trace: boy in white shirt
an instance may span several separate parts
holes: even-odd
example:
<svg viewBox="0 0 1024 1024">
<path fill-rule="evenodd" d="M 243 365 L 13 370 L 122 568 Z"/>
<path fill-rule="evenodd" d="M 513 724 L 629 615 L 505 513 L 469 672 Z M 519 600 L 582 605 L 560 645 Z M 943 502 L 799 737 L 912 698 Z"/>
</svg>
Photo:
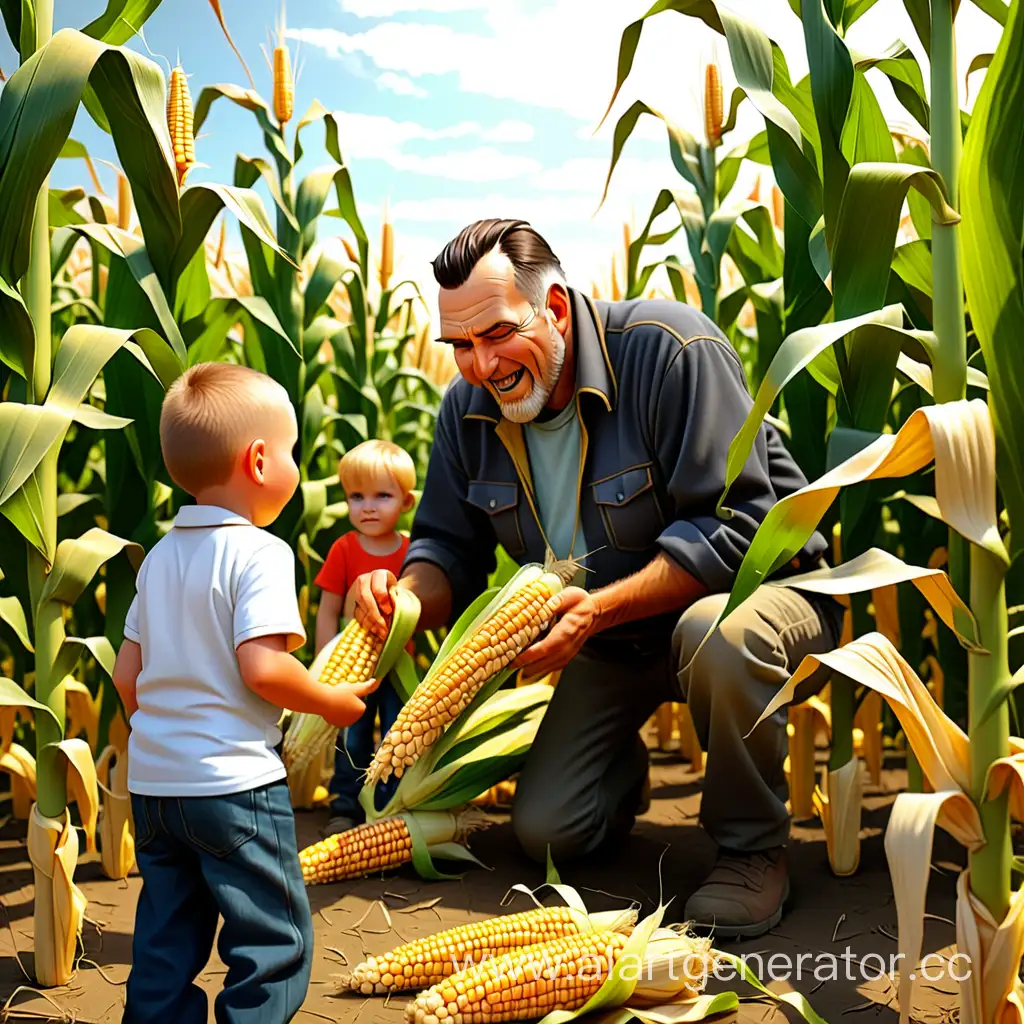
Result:
<svg viewBox="0 0 1024 1024">
<path fill-rule="evenodd" d="M 341 728 L 358 720 L 379 681 L 331 687 L 315 681 L 291 653 L 306 641 L 295 593 L 294 559 L 288 544 L 261 529 L 274 521 L 294 493 L 300 476 L 292 455 L 299 434 L 287 392 L 264 373 L 228 364 L 199 364 L 188 369 L 168 390 L 160 417 L 161 446 L 168 473 L 197 503 L 181 508 L 170 531 L 149 552 L 140 570 L 115 667 L 114 682 L 130 720 L 128 785 L 134 818 L 137 861 L 143 882 L 136 913 L 132 963 L 123 1022 L 207 1024 L 207 997 L 194 980 L 208 963 L 219 918 L 224 917 L 217 950 L 229 970 L 214 1005 L 215 1020 L 229 1024 L 283 1024 L 299 1012 L 309 984 L 313 939 L 311 914 L 299 864 L 295 827 L 283 763 L 277 755 L 279 708 L 315 713 Z"/>
</svg>

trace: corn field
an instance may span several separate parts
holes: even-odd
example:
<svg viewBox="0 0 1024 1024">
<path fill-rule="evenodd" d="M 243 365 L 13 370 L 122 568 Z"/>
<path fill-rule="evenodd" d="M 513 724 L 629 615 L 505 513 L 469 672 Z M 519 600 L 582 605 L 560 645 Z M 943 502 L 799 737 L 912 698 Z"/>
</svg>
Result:
<svg viewBox="0 0 1024 1024">
<path fill-rule="evenodd" d="M 643 226 L 628 224 L 595 297 L 668 296 L 698 307 L 727 334 L 746 367 L 754 408 L 730 447 L 727 481 L 737 478 L 766 419 L 777 425 L 810 484 L 773 507 L 742 562 L 722 620 L 820 529 L 833 540 L 833 567 L 787 579 L 787 585 L 840 598 L 847 610 L 841 647 L 803 663 L 761 717 L 788 706 L 790 805 L 795 819 L 821 818 L 832 873 L 858 873 L 863 775 L 878 781 L 886 749 L 906 756 L 907 788 L 895 799 L 885 838 L 905 965 L 919 961 L 932 833 L 940 825 L 969 851 L 957 888 L 956 942 L 975 967 L 959 996 L 962 1022 L 1024 1021 L 1022 862 L 1013 856 L 1010 822 L 1024 820 L 1024 733 L 1016 688 L 1024 679 L 1024 434 L 1024 362 L 1024 178 L 1019 171 L 1024 104 L 1023 0 L 970 0 L 1001 27 L 999 46 L 970 65 L 988 69 L 971 113 L 960 109 L 953 0 L 789 0 L 802 25 L 807 75 L 795 80 L 780 44 L 716 0 L 660 0 L 641 19 L 623 26 L 606 120 L 631 72 L 641 36 L 666 18 L 682 18 L 724 41 L 729 63 L 702 71 L 703 124 L 693 133 L 639 99 L 616 119 L 605 190 L 640 119 L 661 121 L 677 176 L 656 194 Z M 10 814 L 26 821 L 34 881 L 35 982 L 45 989 L 71 979 L 87 903 L 73 881 L 82 835 L 109 878 L 126 878 L 135 860 L 127 790 L 128 727 L 110 676 L 140 562 L 187 500 L 162 466 L 158 428 L 162 394 L 188 365 L 218 359 L 264 370 L 287 389 L 299 424 L 300 488 L 271 529 L 294 548 L 300 609 L 315 636 L 317 571 L 348 517 L 336 462 L 363 439 L 390 438 L 413 455 L 421 488 L 441 397 L 456 371 L 449 350 L 430 341 L 428 307 L 413 282 L 392 280 L 400 239 L 386 218 L 378 240 L 366 233 L 338 119 L 314 97 L 301 113 L 283 21 L 276 28 L 272 94 L 264 99 L 239 53 L 247 85 L 226 81 L 190 88 L 187 67 L 170 70 L 126 46 L 161 0 L 136 4 L 133 30 L 115 3 L 82 29 L 53 30 L 53 0 L 0 3 L 20 63 L 0 90 L 0 773 L 10 780 Z M 363 794 L 368 824 L 301 853 L 311 885 L 410 863 L 423 878 L 445 878 L 431 858 L 474 862 L 465 838 L 486 823 L 469 805 L 516 773 L 557 680 L 508 689 L 510 660 L 541 628 L 534 605 L 565 582 L 559 567 L 517 566 L 503 556 L 491 586 L 448 633 L 418 635 L 415 659 L 403 652 L 419 609 L 404 608 L 383 651 L 349 632 L 313 666 L 326 679 L 361 642 L 359 672 L 390 671 L 407 700 L 403 715 L 382 743 Z M 649 920 L 595 924 L 578 909 L 541 929 L 551 939 L 619 957 L 624 948 L 712 956 Z M 214 103 L 243 109 L 266 155 L 237 157 L 231 183 L 188 183 Z M 336 735 L 324 723 L 298 715 L 288 723 L 284 748 L 296 808 L 324 802 Z M 927 74 L 902 40 L 863 54 L 847 45 L 847 30 L 875 5 L 905 8 L 929 57 Z M 105 195 L 88 150 L 70 134 L 81 107 L 112 137 L 119 159 L 116 196 Z M 422 1021 L 459 993 L 450 978 L 426 970 L 407 1019 Z M 702 757 L 684 708 L 663 709 L 658 728 L 700 767 Z M 880 72 L 915 125 L 913 135 L 888 124 L 867 72 Z M 581 1011 L 600 984 L 559 1003 L 554 989 L 507 1012 Z M 385 960 L 353 971 L 353 991 L 392 992 Z M 48 178 L 58 160 L 80 161 L 86 188 L 53 189 Z M 821 696 L 794 705 L 794 687 L 821 664 L 832 672 Z M 744 104 L 756 110 L 761 130 L 736 146 L 728 144 Z M 321 132 L 331 163 L 307 172 L 301 143 Z M 480 624 L 499 621 L 520 647 L 487 649 Z M 382 812 L 373 805 L 372 784 L 394 773 L 402 782 Z M 900 972 L 900 1021 L 910 1019 L 911 970 Z M 736 184 L 745 165 L 757 170 L 758 186 L 741 198 Z M 326 243 L 323 217 L 345 226 L 340 248 Z M 243 250 L 227 250 L 228 221 L 238 226 Z M 819 780 L 815 746 L 823 737 L 829 757 Z M 663 1001 L 708 998 L 680 988 Z M 735 1007 L 712 999 L 701 1014 Z M 678 252 L 647 261 L 649 247 Z M 430 718 L 440 689 L 448 702 Z M 717 512 L 730 515 L 728 488 Z"/>
</svg>

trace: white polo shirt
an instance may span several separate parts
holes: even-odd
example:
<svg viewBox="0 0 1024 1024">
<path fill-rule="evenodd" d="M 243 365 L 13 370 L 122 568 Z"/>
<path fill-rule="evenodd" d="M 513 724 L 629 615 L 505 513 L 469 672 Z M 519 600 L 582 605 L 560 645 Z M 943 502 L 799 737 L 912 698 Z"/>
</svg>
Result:
<svg viewBox="0 0 1024 1024">
<path fill-rule="evenodd" d="M 139 570 L 136 595 L 127 614 L 123 635 L 141 645 L 143 667 L 137 681 L 138 711 L 131 716 L 128 789 L 135 794 L 158 796 L 198 796 L 225 795 L 254 788 L 285 777 L 285 767 L 273 748 L 280 740 L 280 709 L 251 691 L 242 680 L 235 650 L 243 641 L 263 636 L 287 633 L 289 652 L 306 642 L 295 593 L 294 556 L 286 543 L 225 508 L 195 504 L 179 510 L 171 530 L 151 549 Z"/>
</svg>

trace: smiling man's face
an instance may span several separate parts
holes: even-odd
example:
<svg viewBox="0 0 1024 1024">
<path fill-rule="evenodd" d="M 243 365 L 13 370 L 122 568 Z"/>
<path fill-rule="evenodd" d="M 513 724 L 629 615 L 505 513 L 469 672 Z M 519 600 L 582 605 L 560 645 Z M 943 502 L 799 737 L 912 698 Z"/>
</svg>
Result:
<svg viewBox="0 0 1024 1024">
<path fill-rule="evenodd" d="M 442 340 L 452 345 L 458 367 L 463 377 L 473 385 L 485 387 L 500 404 L 503 416 L 517 422 L 530 422 L 545 408 L 558 380 L 566 355 L 564 338 L 555 325 L 553 316 L 545 309 L 537 311 L 516 286 L 513 264 L 506 255 L 495 249 L 481 258 L 465 282 L 455 289 L 440 289 L 439 302 Z"/>
</svg>

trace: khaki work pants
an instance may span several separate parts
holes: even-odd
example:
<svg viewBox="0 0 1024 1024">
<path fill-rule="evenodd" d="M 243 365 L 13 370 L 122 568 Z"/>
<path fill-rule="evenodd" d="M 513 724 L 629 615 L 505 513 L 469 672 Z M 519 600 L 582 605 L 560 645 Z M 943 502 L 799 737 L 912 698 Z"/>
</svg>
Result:
<svg viewBox="0 0 1024 1024">
<path fill-rule="evenodd" d="M 670 653 L 638 662 L 636 655 L 608 656 L 582 651 L 564 669 L 519 778 L 512 809 L 512 826 L 525 853 L 543 864 L 549 847 L 555 865 L 586 855 L 628 834 L 634 824 L 648 765 L 648 754 L 639 730 L 663 701 L 687 701 L 701 745 L 707 754 L 699 822 L 719 846 L 747 853 L 784 845 L 789 834 L 788 795 L 783 766 L 787 751 L 787 708 L 783 708 L 746 737 L 762 711 L 807 655 L 827 652 L 838 646 L 843 612 L 837 602 L 782 587 L 764 585 L 736 610 L 707 642 L 691 666 L 695 650 L 725 605 L 728 594 L 714 594 L 697 601 L 682 615 L 673 633 Z M 821 668 L 798 689 L 798 701 L 818 692 L 829 677 Z"/>
</svg>

